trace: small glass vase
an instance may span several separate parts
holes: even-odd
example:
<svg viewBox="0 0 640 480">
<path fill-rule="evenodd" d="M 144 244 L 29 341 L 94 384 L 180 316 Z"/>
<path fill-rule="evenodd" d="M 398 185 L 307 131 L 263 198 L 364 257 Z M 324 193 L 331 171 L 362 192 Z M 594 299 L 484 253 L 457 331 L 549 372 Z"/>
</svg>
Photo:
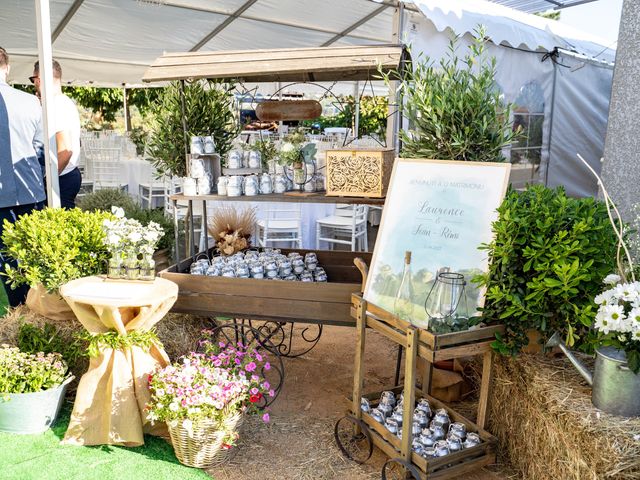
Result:
<svg viewBox="0 0 640 480">
<path fill-rule="evenodd" d="M 126 280 L 139 280 L 140 276 L 140 265 L 138 259 L 137 253 L 133 252 L 127 252 L 125 255 L 124 264 L 126 275 Z"/>
<path fill-rule="evenodd" d="M 116 251 L 112 253 L 112 255 L 108 262 L 107 277 L 111 279 L 123 279 L 125 274 L 124 270 L 123 261 L 121 253 Z"/>
<path fill-rule="evenodd" d="M 154 259 L 152 254 L 144 254 L 142 259 L 139 263 L 140 267 L 140 279 L 147 281 L 153 281 L 155 278 L 155 269 L 156 263 Z"/>
</svg>

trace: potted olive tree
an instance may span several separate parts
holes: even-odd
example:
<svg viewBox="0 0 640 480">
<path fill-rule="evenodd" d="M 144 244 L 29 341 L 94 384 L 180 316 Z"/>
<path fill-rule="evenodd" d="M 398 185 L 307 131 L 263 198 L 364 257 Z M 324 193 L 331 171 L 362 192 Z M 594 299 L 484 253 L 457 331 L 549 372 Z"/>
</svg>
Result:
<svg viewBox="0 0 640 480">
<path fill-rule="evenodd" d="M 240 128 L 237 118 L 233 93 L 236 85 L 210 80 L 200 80 L 185 84 L 184 91 L 185 119 L 187 127 L 188 137 L 195 136 L 212 135 L 215 145 L 216 151 L 222 158 L 231 149 L 233 140 L 239 135 Z M 185 140 L 183 127 L 181 89 L 180 82 L 172 82 L 163 92 L 152 107 L 152 120 L 147 146 L 147 150 L 151 162 L 161 176 L 185 177 L 187 173 L 185 154 Z"/>
<path fill-rule="evenodd" d="M 410 62 L 402 73 L 395 71 L 380 74 L 387 84 L 401 77 L 399 92 L 402 99 L 401 113 L 409 122 L 408 128 L 400 131 L 402 146 L 401 156 L 407 158 L 421 158 L 447 160 L 493 162 L 505 162 L 502 151 L 520 132 L 513 130 L 510 120 L 511 104 L 503 102 L 495 83 L 496 61 L 494 57 L 487 57 L 484 30 L 480 27 L 475 33 L 476 39 L 462 58 L 457 55 L 458 47 L 456 39 L 450 41 L 449 54 L 437 64 L 428 57 L 420 57 Z"/>
</svg>

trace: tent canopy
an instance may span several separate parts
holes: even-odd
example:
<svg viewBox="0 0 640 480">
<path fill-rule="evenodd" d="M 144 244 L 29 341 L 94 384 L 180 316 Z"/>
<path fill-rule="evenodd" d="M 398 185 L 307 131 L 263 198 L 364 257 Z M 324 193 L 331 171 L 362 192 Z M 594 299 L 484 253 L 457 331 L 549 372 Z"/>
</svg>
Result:
<svg viewBox="0 0 640 480">
<path fill-rule="evenodd" d="M 163 52 L 212 52 L 237 50 L 339 46 L 374 45 L 394 43 L 392 29 L 396 1 L 348 0 L 218 0 L 214 2 L 206 0 L 50 0 L 53 55 L 62 63 L 65 82 L 72 84 L 91 84 L 105 86 L 140 85 L 145 71 Z M 417 0 L 404 3 L 408 10 L 422 13 L 440 31 L 447 28 L 459 36 L 474 31 L 479 24 L 485 24 L 487 36 L 497 43 L 532 50 L 550 50 L 559 47 L 612 62 L 615 54 L 604 42 L 555 21 L 537 17 L 481 0 Z M 10 53 L 12 66 L 10 80 L 19 83 L 27 83 L 37 56 L 34 1 L 16 1 L 0 3 L 0 45 Z"/>
</svg>

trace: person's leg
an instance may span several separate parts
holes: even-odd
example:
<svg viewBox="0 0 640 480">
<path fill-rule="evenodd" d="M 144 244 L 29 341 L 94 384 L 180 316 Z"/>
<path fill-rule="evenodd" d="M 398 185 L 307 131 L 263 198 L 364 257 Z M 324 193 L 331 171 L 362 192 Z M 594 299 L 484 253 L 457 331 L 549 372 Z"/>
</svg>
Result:
<svg viewBox="0 0 640 480">
<path fill-rule="evenodd" d="M 61 205 L 62 208 L 71 209 L 75 208 L 75 200 L 81 188 L 81 174 L 78 168 L 75 169 L 59 178 Z"/>
<path fill-rule="evenodd" d="M 10 223 L 14 223 L 22 215 L 29 213 L 35 209 L 42 209 L 45 203 L 41 202 L 39 203 L 12 207 L 0 208 L 0 273 L 4 272 L 5 264 L 9 264 L 13 268 L 17 268 L 17 261 L 3 253 L 5 246 L 2 238 L 4 219 L 8 220 Z M 11 307 L 15 307 L 21 304 L 25 301 L 29 287 L 28 285 L 22 285 L 13 290 L 9 284 L 7 277 L 2 274 L 0 274 L 0 280 L 5 290 Z"/>
</svg>

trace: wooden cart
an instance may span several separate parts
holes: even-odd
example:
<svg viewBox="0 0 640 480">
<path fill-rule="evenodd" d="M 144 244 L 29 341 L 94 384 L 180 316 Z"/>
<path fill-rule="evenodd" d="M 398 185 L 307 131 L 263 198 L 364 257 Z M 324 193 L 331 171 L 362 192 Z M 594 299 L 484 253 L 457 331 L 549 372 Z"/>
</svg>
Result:
<svg viewBox="0 0 640 480">
<path fill-rule="evenodd" d="M 496 333 L 504 330 L 504 326 L 492 326 L 469 331 L 446 334 L 436 334 L 420 329 L 380 308 L 367 303 L 360 294 L 353 294 L 352 299 L 352 315 L 356 320 L 357 336 L 352 404 L 347 417 L 336 424 L 336 439 L 344 454 L 357 461 L 366 461 L 372 444 L 384 451 L 390 458 L 383 469 L 383 478 L 387 478 L 384 471 L 394 463 L 401 465 L 416 479 L 429 480 L 450 478 L 495 462 L 495 452 L 496 438 L 484 430 L 491 376 L 492 354 L 490 345 Z M 372 407 L 376 406 L 381 392 L 363 394 L 364 371 L 363 362 L 367 327 L 380 333 L 405 349 L 406 355 L 404 374 L 404 384 L 390 389 L 397 393 L 404 392 L 404 406 L 401 438 L 391 433 L 371 416 L 361 411 L 361 397 L 371 400 Z M 476 424 L 459 414 L 443 403 L 429 396 L 431 368 L 427 368 L 425 376 L 419 379 L 416 367 L 418 358 L 425 359 L 430 367 L 438 361 L 470 356 L 483 355 L 483 368 Z M 464 423 L 469 431 L 478 432 L 482 440 L 481 444 L 440 458 L 426 459 L 412 451 L 412 441 L 411 426 L 413 422 L 414 405 L 416 397 L 426 397 L 435 408 L 445 408 L 453 421 Z M 363 451 L 361 443 L 365 443 L 364 457 L 357 458 Z M 416 386 L 418 379 L 423 388 Z M 347 439 L 341 435 L 346 432 Z M 357 453 L 352 448 L 360 449 Z"/>
</svg>

